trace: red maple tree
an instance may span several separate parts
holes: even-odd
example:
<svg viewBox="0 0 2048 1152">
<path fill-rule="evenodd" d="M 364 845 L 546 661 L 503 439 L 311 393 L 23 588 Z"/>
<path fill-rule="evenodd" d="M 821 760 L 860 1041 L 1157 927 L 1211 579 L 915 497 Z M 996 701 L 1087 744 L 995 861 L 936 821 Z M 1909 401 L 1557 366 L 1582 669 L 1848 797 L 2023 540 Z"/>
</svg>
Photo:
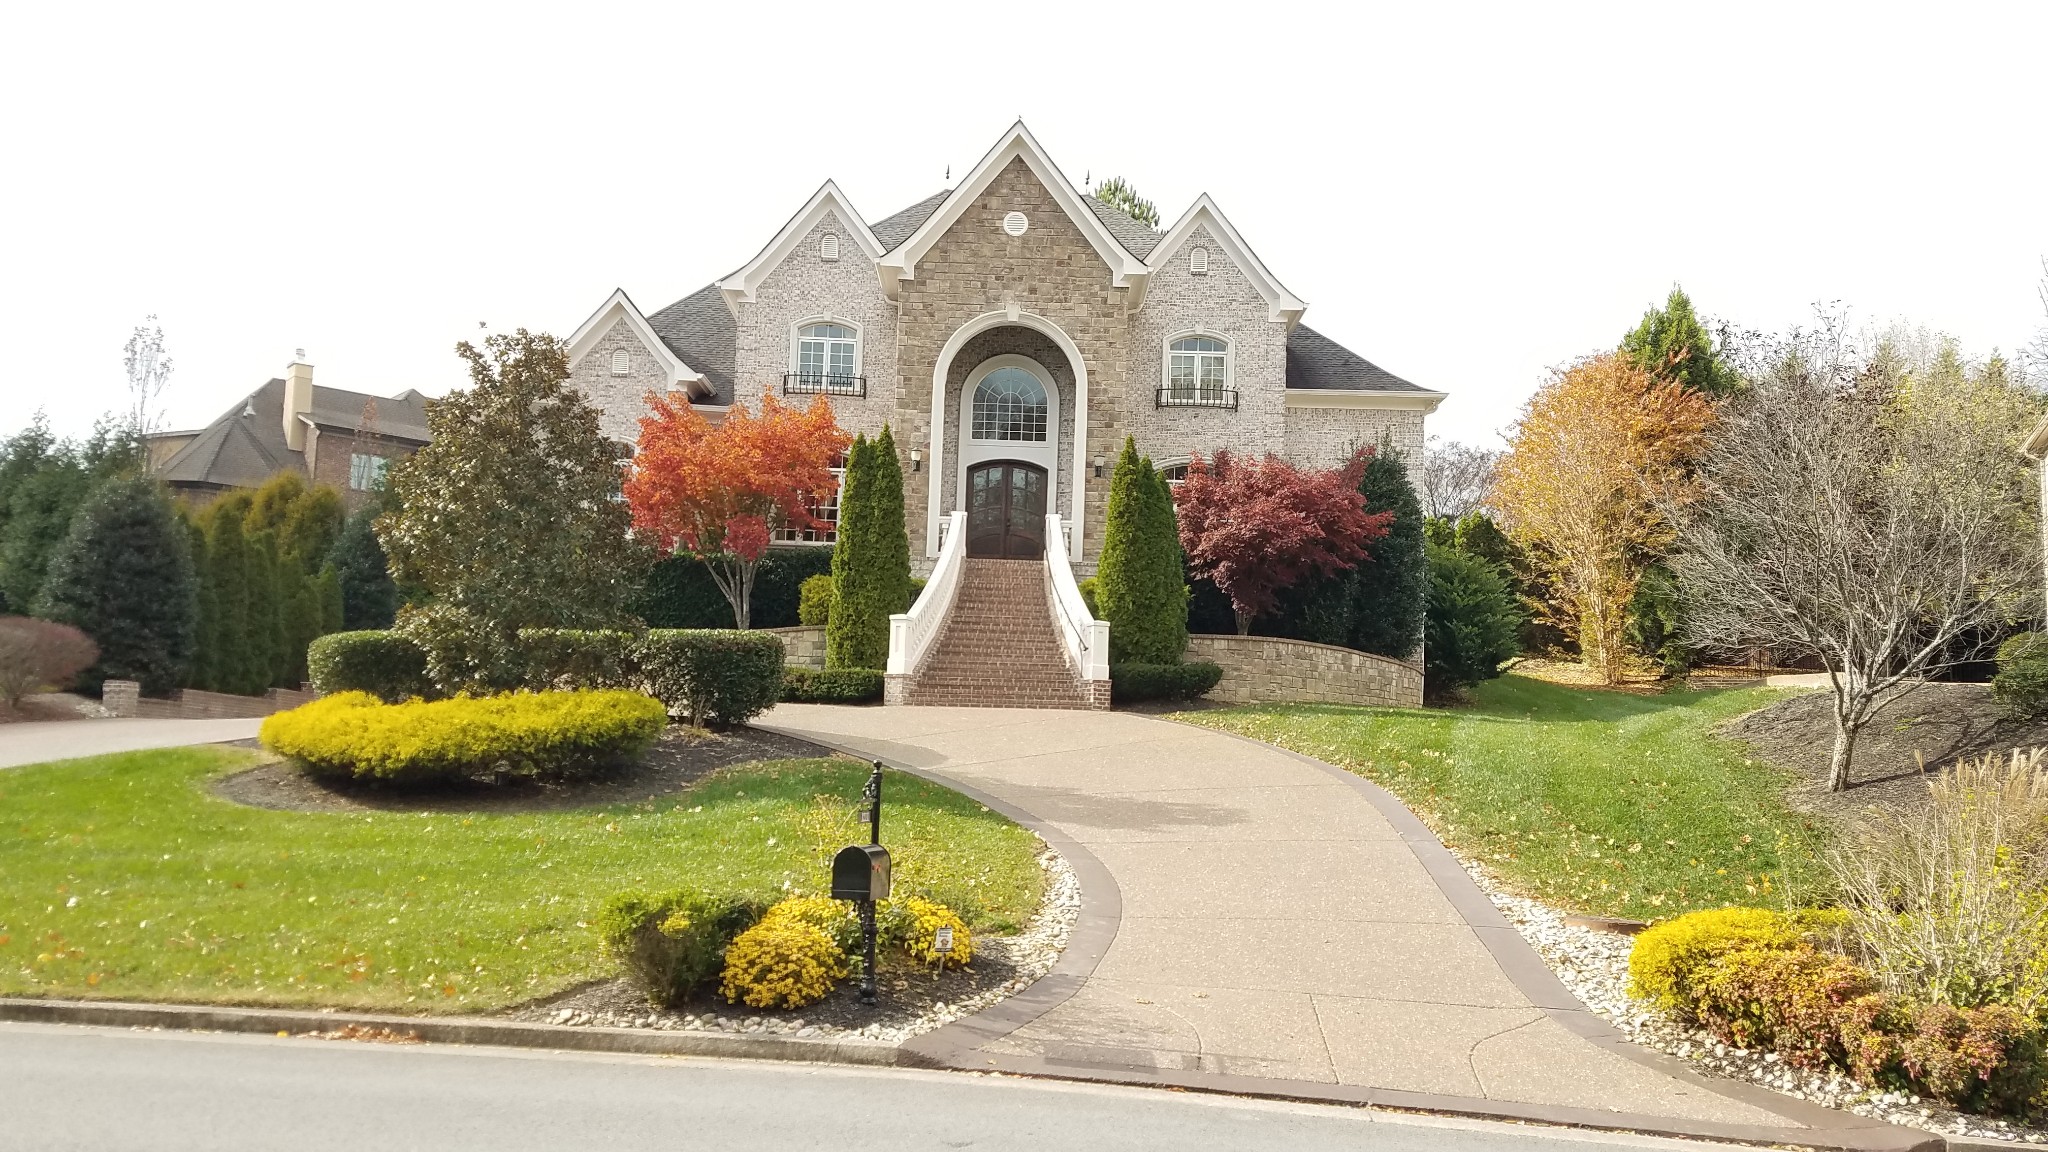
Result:
<svg viewBox="0 0 2048 1152">
<path fill-rule="evenodd" d="M 837 426 L 829 401 L 820 395 L 804 410 L 781 404 L 771 395 L 763 397 L 758 417 L 734 402 L 721 423 L 713 425 L 685 399 L 648 394 L 649 414 L 640 419 L 639 447 L 623 489 L 635 529 L 652 539 L 662 551 L 690 555 L 702 561 L 731 605 L 739 628 L 749 628 L 754 577 L 775 528 L 810 529 L 821 523 L 813 513 L 814 503 L 837 490 L 831 464 L 846 448 L 851 438 Z"/>
<path fill-rule="evenodd" d="M 1196 455 L 1175 495 L 1181 544 L 1192 572 L 1209 579 L 1231 600 L 1239 635 L 1248 635 L 1252 619 L 1277 607 L 1277 594 L 1312 574 L 1325 575 L 1349 569 L 1369 557 L 1365 546 L 1387 534 L 1394 513 L 1366 513 L 1358 485 L 1368 452 L 1356 452 L 1343 469 L 1304 471 L 1277 457 L 1240 458 L 1219 450 L 1209 462 Z"/>
</svg>

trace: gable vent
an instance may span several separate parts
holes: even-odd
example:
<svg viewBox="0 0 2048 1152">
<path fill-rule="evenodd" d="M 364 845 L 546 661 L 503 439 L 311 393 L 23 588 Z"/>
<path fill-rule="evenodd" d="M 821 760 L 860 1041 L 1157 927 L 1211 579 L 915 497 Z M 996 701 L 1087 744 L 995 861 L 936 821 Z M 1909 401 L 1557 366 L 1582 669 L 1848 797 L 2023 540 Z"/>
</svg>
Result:
<svg viewBox="0 0 2048 1152">
<path fill-rule="evenodd" d="M 839 259 L 839 239 L 836 233 L 825 233 L 820 240 L 819 254 L 821 259 L 827 261 L 835 261 Z"/>
<path fill-rule="evenodd" d="M 1206 274 L 1208 270 L 1208 250 L 1204 247 L 1196 247 L 1191 250 L 1189 260 L 1189 272 L 1198 275 Z"/>
<path fill-rule="evenodd" d="M 1012 211 L 1005 215 L 1002 222 L 1003 230 L 1012 237 L 1019 237 L 1026 233 L 1028 226 L 1028 219 L 1022 212 Z"/>
<path fill-rule="evenodd" d="M 630 353 L 624 349 L 616 349 L 611 354 L 611 372 L 615 375 L 629 375 L 631 366 Z"/>
</svg>

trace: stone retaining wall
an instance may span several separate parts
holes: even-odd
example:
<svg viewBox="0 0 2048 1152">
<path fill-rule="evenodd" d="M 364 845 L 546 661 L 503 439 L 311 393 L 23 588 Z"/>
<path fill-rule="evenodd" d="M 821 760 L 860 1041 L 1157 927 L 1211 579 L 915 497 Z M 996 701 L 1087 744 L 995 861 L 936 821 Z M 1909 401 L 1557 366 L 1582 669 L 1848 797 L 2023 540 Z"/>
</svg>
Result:
<svg viewBox="0 0 2048 1152">
<path fill-rule="evenodd" d="M 175 691 L 167 698 L 140 697 L 138 686 L 133 681 L 109 680 L 104 683 L 102 704 L 117 716 L 171 719 L 204 719 L 259 718 L 309 703 L 318 697 L 318 693 L 308 690 L 271 689 L 263 696 L 242 696 L 191 689 Z"/>
<path fill-rule="evenodd" d="M 786 666 L 801 667 L 822 670 L 826 667 L 825 659 L 826 641 L 824 628 L 813 626 L 794 626 L 761 630 L 777 635 L 783 641 L 785 653 L 784 662 Z"/>
<path fill-rule="evenodd" d="M 1184 660 L 1213 662 L 1224 668 L 1223 678 L 1205 698 L 1226 703 L 1330 703 L 1382 707 L 1416 707 L 1422 704 L 1423 676 L 1417 665 L 1354 650 L 1298 640 L 1257 636 L 1191 635 Z"/>
</svg>

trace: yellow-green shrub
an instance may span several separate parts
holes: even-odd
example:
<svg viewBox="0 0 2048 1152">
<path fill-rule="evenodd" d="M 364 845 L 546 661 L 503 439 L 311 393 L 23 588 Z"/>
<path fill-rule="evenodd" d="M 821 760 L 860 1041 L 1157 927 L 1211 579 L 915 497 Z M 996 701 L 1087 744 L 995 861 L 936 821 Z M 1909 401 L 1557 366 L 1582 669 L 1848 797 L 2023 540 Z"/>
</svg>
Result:
<svg viewBox="0 0 2048 1152">
<path fill-rule="evenodd" d="M 909 896 L 902 903 L 906 918 L 904 947 L 913 960 L 923 964 L 937 963 L 946 968 L 962 968 L 972 960 L 972 944 L 970 932 L 961 917 L 944 905 L 916 896 Z M 941 927 L 952 927 L 953 943 L 950 951 L 942 953 L 935 950 L 937 933 Z"/>
<path fill-rule="evenodd" d="M 836 981 L 846 975 L 846 955 L 829 935 L 796 915 L 770 915 L 734 939 L 727 949 L 720 991 L 726 1000 L 760 1008 L 797 1008 L 816 1002 L 829 993 Z"/>
<path fill-rule="evenodd" d="M 1738 949 L 1793 948 L 1802 940 L 1798 924 L 1782 914 L 1766 909 L 1731 907 L 1690 913 L 1650 927 L 1636 937 L 1629 960 L 1630 994 L 1650 1001 L 1667 1010 L 1689 1015 L 1693 998 L 1691 985 L 1719 955 Z"/>
<path fill-rule="evenodd" d="M 657 1006 L 678 1006 L 720 976 L 726 949 L 734 937 L 757 922 L 762 917 L 762 902 L 748 897 L 678 889 L 667 893 L 626 892 L 615 895 L 601 909 L 595 925 L 606 953 L 619 963 Z"/>
<path fill-rule="evenodd" d="M 667 724 L 661 702 L 631 691 L 529 693 L 387 704 L 364 692 L 344 692 L 268 718 L 259 731 L 264 746 L 318 774 L 415 782 L 471 776 L 567 776 L 590 771 L 640 755 Z"/>
</svg>

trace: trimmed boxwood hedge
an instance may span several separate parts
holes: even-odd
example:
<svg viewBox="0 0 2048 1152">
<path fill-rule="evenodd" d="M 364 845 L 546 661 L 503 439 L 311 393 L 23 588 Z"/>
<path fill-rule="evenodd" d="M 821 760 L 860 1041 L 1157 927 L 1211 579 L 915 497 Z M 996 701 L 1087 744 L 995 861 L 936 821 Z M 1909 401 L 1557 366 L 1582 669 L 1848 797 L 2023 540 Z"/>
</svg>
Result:
<svg viewBox="0 0 2048 1152">
<path fill-rule="evenodd" d="M 685 629 L 731 629 L 735 623 L 732 609 L 700 560 L 672 555 L 651 566 L 642 594 L 633 611 L 651 627 Z M 806 578 L 831 572 L 832 547 L 788 545 L 771 547 L 757 569 L 750 605 L 752 628 L 759 629 L 798 626 L 800 587 Z"/>
<path fill-rule="evenodd" d="M 518 635 L 520 654 L 526 670 L 526 686 L 539 691 L 554 688 L 581 689 L 623 689 L 639 687 L 638 648 L 643 637 L 639 633 L 620 630 L 522 629 Z"/>
<path fill-rule="evenodd" d="M 364 692 L 393 703 L 416 697 L 430 698 L 438 695 L 427 678 L 425 653 L 410 640 L 391 631 L 367 630 L 332 633 L 313 640 L 308 649 L 308 671 L 314 687 L 321 693 Z"/>
<path fill-rule="evenodd" d="M 1223 668 L 1212 662 L 1190 662 L 1177 664 L 1126 663 L 1110 666 L 1113 703 L 1129 703 L 1159 699 L 1194 700 L 1216 686 L 1223 674 Z"/>
<path fill-rule="evenodd" d="M 672 715 L 687 716 L 693 724 L 725 727 L 740 724 L 773 706 L 781 697 L 784 650 L 779 637 L 758 630 L 651 630 L 640 643 L 640 671 L 649 692 L 667 705 Z"/>
<path fill-rule="evenodd" d="M 791 666 L 783 669 L 782 700 L 792 702 L 821 703 L 859 703 L 880 699 L 883 693 L 884 675 L 882 671 L 870 669 L 845 669 L 821 670 Z"/>
<path fill-rule="evenodd" d="M 343 692 L 267 718 L 259 731 L 264 746 L 320 775 L 378 779 L 410 783 L 505 776 L 562 777 L 584 774 L 639 756 L 657 737 L 667 723 L 663 704 L 633 691 L 516 693 L 499 696 L 387 704 L 366 692 Z"/>
</svg>

